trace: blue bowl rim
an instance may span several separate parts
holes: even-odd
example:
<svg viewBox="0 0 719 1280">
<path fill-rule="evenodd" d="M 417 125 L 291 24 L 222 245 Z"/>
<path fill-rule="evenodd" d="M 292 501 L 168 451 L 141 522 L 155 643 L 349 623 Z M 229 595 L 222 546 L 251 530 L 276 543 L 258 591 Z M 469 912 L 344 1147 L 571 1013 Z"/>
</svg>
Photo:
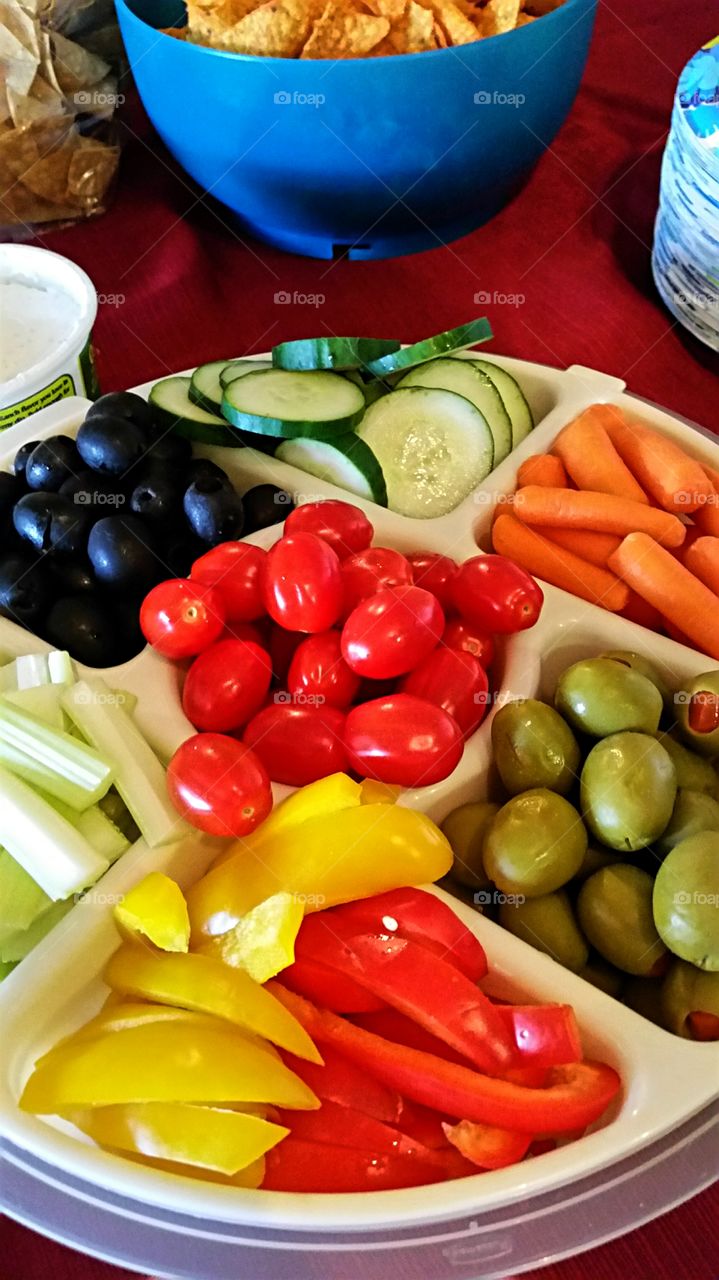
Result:
<svg viewBox="0 0 719 1280">
<path fill-rule="evenodd" d="M 360 64 L 395 64 L 401 60 L 406 63 L 408 59 L 427 58 L 437 59 L 450 55 L 461 58 L 460 50 L 473 48 L 477 45 L 485 46 L 488 41 L 500 41 L 526 34 L 529 39 L 533 38 L 534 23 L 461 46 L 449 46 L 445 48 L 376 57 L 363 56 L 345 59 L 304 59 L 304 65 L 338 66 Z M 301 59 L 237 53 L 188 42 L 181 42 L 183 48 L 195 50 L 201 55 L 211 55 L 223 59 L 231 59 L 238 63 L 282 68 L 302 62 Z M 536 20 L 542 23 L 557 23 L 562 16 L 581 6 L 586 7 L 587 11 L 596 10 L 599 0 L 565 0 L 561 5 Z M 124 10 L 135 21 L 153 31 L 163 40 L 178 42 L 159 28 L 155 28 L 134 12 L 125 0 L 115 0 L 116 8 Z M 570 25 L 570 30 L 580 19 Z"/>
</svg>

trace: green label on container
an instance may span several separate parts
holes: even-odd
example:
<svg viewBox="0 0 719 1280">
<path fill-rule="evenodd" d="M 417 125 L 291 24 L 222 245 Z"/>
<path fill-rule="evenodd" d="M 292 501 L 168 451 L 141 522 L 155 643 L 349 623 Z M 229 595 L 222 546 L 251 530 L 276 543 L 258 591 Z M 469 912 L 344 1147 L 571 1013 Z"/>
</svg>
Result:
<svg viewBox="0 0 719 1280">
<path fill-rule="evenodd" d="M 20 420 L 45 408 L 61 399 L 75 395 L 75 384 L 71 375 L 66 373 L 59 376 L 46 387 L 16 403 L 0 410 L 0 431 L 12 426 Z"/>
<path fill-rule="evenodd" d="M 95 401 L 100 395 L 100 389 L 96 369 L 91 336 L 79 356 L 80 369 L 86 397 Z"/>
</svg>

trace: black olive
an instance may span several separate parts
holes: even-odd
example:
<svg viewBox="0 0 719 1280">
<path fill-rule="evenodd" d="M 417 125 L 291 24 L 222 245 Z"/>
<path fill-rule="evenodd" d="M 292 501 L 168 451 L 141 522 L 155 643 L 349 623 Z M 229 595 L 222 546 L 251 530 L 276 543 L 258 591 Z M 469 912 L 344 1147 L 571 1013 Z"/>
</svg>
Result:
<svg viewBox="0 0 719 1280">
<path fill-rule="evenodd" d="M 150 442 L 146 451 L 146 460 L 149 465 L 154 465 L 165 468 L 172 467 L 184 468 L 192 457 L 192 445 L 190 440 L 177 434 L 170 430 L 166 430 L 162 435 Z"/>
<path fill-rule="evenodd" d="M 88 540 L 88 553 L 93 570 L 99 582 L 122 591 L 142 593 L 163 576 L 164 567 L 155 550 L 153 535 L 148 525 L 135 515 L 118 515 L 103 518 L 94 524 Z"/>
<path fill-rule="evenodd" d="M 109 415 L 118 418 L 131 422 L 141 428 L 145 434 L 153 434 L 156 428 L 155 414 L 151 405 L 137 394 L 130 392 L 112 392 L 99 397 L 88 411 L 86 420 Z"/>
<path fill-rule="evenodd" d="M 25 470 L 25 481 L 28 487 L 34 491 L 57 492 L 65 481 L 73 477 L 83 466 L 74 440 L 66 436 L 59 435 L 46 438 L 38 444 L 27 459 Z"/>
<path fill-rule="evenodd" d="M 245 533 L 248 534 L 285 520 L 295 506 L 291 494 L 285 490 L 271 484 L 259 484 L 247 491 L 242 498 L 245 516 Z"/>
<path fill-rule="evenodd" d="M 52 583 L 56 588 L 56 594 L 64 596 L 68 595 L 83 594 L 97 590 L 97 584 L 89 564 L 83 560 L 73 561 L 61 561 L 53 559 L 50 566 Z"/>
<path fill-rule="evenodd" d="M 29 457 L 40 442 L 34 440 L 28 442 L 19 448 L 15 455 L 13 466 L 15 476 L 24 479 L 27 462 Z"/>
<path fill-rule="evenodd" d="M 0 472 L 0 522 L 4 523 L 7 517 L 11 517 L 14 506 L 25 491 L 21 479 L 8 472 Z"/>
<path fill-rule="evenodd" d="M 191 460 L 186 470 L 185 479 L 185 488 L 200 478 L 211 477 L 219 479 L 227 486 L 232 487 L 232 484 L 226 472 L 210 459 L 202 457 L 198 457 Z"/>
<path fill-rule="evenodd" d="M 100 473 L 121 476 L 144 456 L 148 445 L 147 435 L 141 427 L 126 419 L 105 414 L 87 418 L 80 428 L 77 437 L 77 448 L 84 463 L 91 469 Z"/>
<path fill-rule="evenodd" d="M 50 606 L 53 594 L 50 581 L 44 567 L 27 552 L 21 551 L 4 556 L 0 562 L 0 615 L 27 627 L 34 628 Z"/>
<path fill-rule="evenodd" d="M 168 577 L 187 577 L 194 561 L 207 551 L 207 546 L 186 529 L 169 538 L 165 543 L 161 551 L 162 558 Z"/>
<path fill-rule="evenodd" d="M 117 620 L 111 606 L 100 598 L 89 594 L 82 596 L 67 596 L 57 600 L 49 612 L 44 630 L 45 637 L 58 648 L 67 649 L 74 658 L 91 667 L 104 667 L 116 664 L 118 651 L 117 634 Z"/>
<path fill-rule="evenodd" d="M 91 522 L 110 514 L 115 514 L 127 506 L 127 497 L 124 490 L 124 486 L 119 478 L 98 473 L 84 467 L 77 475 L 71 477 L 63 483 L 59 491 L 62 496 L 66 497 L 83 510 Z"/>
<path fill-rule="evenodd" d="M 184 511 L 192 531 L 207 545 L 212 546 L 240 537 L 243 529 L 243 508 L 242 501 L 238 494 L 221 480 L 213 476 L 201 477 L 190 485 L 184 496 Z"/>
<path fill-rule="evenodd" d="M 89 521 L 82 507 L 75 504 L 67 498 L 55 493 L 33 492 L 22 497 L 16 504 L 13 514 L 14 527 L 19 535 L 33 546 L 36 551 L 52 551 L 62 555 L 76 555 L 85 551 Z"/>
<path fill-rule="evenodd" d="M 152 522 L 167 524 L 176 521 L 182 517 L 182 489 L 172 475 L 165 475 L 161 470 L 156 468 L 137 484 L 130 497 L 130 507 L 133 513 Z"/>
</svg>

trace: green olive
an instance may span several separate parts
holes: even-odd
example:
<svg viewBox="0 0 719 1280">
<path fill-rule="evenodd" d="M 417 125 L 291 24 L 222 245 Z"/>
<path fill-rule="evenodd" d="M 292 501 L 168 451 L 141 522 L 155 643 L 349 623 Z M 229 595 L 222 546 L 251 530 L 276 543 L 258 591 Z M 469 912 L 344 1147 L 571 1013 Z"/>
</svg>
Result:
<svg viewBox="0 0 719 1280">
<path fill-rule="evenodd" d="M 502 783 L 511 796 L 530 789 L 545 788 L 566 796 L 577 777 L 580 763 L 579 746 L 567 724 L 555 709 L 535 699 L 513 701 L 504 705 L 497 713 L 492 723 L 492 743 L 495 761 Z"/>
<path fill-rule="evenodd" d="M 445 818 L 441 828 L 452 848 L 454 859 L 451 875 L 456 881 L 470 889 L 486 888 L 491 883 L 484 869 L 482 857 L 484 842 L 488 828 L 499 810 L 499 805 L 488 802 L 468 802 L 458 807 Z"/>
<path fill-rule="evenodd" d="M 674 764 L 679 788 L 702 792 L 715 796 L 717 791 L 717 775 L 712 762 L 690 750 L 675 738 L 674 733 L 660 733 L 657 739 L 668 752 Z"/>
<path fill-rule="evenodd" d="M 579 976 L 607 994 L 615 997 L 619 996 L 626 976 L 599 956 L 593 956 L 579 972 Z"/>
<path fill-rule="evenodd" d="M 483 853 L 484 867 L 491 880 L 505 893 L 536 897 L 552 892 L 568 882 L 578 872 L 586 852 L 587 838 L 586 830 L 576 809 L 565 798 L 545 789 L 533 789 L 513 798 L 497 814 L 486 836 Z"/>
<path fill-rule="evenodd" d="M 661 995 L 662 1024 L 675 1034 L 692 1039 L 719 1039 L 719 973 L 700 970 L 688 962 L 677 959 L 672 964 L 662 984 Z"/>
<path fill-rule="evenodd" d="M 628 864 L 617 864 L 599 870 L 583 884 L 577 902 L 577 912 L 580 926 L 590 943 L 608 962 L 624 972 L 639 976 L 649 976 L 660 967 L 667 952 L 655 926 L 652 911 L 652 878 L 648 873 Z"/>
<path fill-rule="evenodd" d="M 662 698 L 655 684 L 644 675 L 621 662 L 608 658 L 594 658 L 577 662 L 561 675 L 555 693 L 555 707 L 573 728 L 599 738 L 626 731 L 657 733 L 663 707 Z"/>
<path fill-rule="evenodd" d="M 588 956 L 588 947 L 577 925 L 568 896 L 565 892 L 560 891 L 520 902 L 500 904 L 499 922 L 503 927 L 535 948 L 549 955 L 564 967 L 576 972 L 582 971 L 586 965 Z"/>
<path fill-rule="evenodd" d="M 671 818 L 677 791 L 675 768 L 668 753 L 662 745 L 647 734 L 624 732 L 607 737 L 593 747 L 585 762 L 581 777 L 581 806 L 588 828 L 600 841 L 611 848 L 625 852 L 637 850 L 652 843 L 662 835 Z"/>
<path fill-rule="evenodd" d="M 677 845 L 668 853 L 657 874 L 653 894 L 653 910 L 657 929 L 667 947 L 676 955 L 702 969 L 719 971 L 719 833 L 709 831 L 690 836 Z"/>
<path fill-rule="evenodd" d="M 589 845 L 586 851 L 584 859 L 575 877 L 575 881 L 581 882 L 603 867 L 612 865 L 622 860 L 623 855 L 616 851 Z"/>
<path fill-rule="evenodd" d="M 709 831 L 719 832 L 719 802 L 705 792 L 695 791 L 679 788 L 671 819 L 661 838 L 656 843 L 657 852 L 665 854 L 691 835 Z"/>
<path fill-rule="evenodd" d="M 719 755 L 719 671 L 715 670 L 698 676 L 686 683 L 686 687 L 675 695 L 675 708 L 679 732 L 689 747 L 706 757 L 715 757 Z"/>
<path fill-rule="evenodd" d="M 599 656 L 609 658 L 629 667 L 651 681 L 657 688 L 667 709 L 673 707 L 673 694 L 667 682 L 662 676 L 655 665 L 650 660 L 639 654 L 632 651 L 607 651 Z"/>
</svg>

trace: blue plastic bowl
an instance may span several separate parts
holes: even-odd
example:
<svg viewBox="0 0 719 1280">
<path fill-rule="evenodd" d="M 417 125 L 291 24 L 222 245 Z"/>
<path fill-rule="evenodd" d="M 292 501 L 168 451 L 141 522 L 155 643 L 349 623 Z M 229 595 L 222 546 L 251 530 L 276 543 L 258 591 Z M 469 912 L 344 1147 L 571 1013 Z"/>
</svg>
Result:
<svg viewBox="0 0 719 1280">
<path fill-rule="evenodd" d="M 568 0 L 557 10 L 510 33 L 457 48 L 401 56 L 321 61 L 240 56 L 197 46 L 158 33 L 157 28 L 182 25 L 183 0 L 115 0 L 124 41 L 145 108 L 168 149 L 199 184 L 234 212 L 247 232 L 279 248 L 315 257 L 381 258 L 433 248 L 467 233 L 496 213 L 519 188 L 564 121 L 576 94 L 586 60 L 597 0 Z"/>
</svg>

